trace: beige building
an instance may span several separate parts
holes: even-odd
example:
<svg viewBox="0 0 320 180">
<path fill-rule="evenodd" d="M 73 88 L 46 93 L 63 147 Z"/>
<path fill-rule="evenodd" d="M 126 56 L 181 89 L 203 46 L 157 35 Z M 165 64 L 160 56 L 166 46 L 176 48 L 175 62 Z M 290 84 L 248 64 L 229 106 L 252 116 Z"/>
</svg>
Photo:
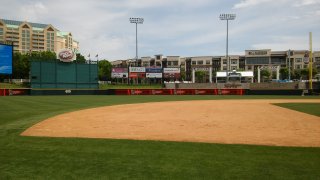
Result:
<svg viewBox="0 0 320 180">
<path fill-rule="evenodd" d="M 79 42 L 74 40 L 71 32 L 66 32 L 60 31 L 54 27 L 50 24 L 45 24 L 35 23 L 23 21 L 19 21 L 0 19 L 0 42 L 7 43 L 13 43 L 14 47 L 14 51 L 17 52 L 26 53 L 32 51 L 53 51 L 57 53 L 60 50 L 65 48 L 70 49 L 76 52 L 80 51 L 79 50 Z"/>
</svg>

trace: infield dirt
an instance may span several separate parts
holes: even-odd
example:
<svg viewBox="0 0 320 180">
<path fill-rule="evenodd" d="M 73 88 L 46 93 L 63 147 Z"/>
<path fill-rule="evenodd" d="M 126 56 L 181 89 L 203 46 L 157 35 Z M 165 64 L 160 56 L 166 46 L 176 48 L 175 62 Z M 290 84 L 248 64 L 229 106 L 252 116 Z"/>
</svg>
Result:
<svg viewBox="0 0 320 180">
<path fill-rule="evenodd" d="M 276 106 L 271 103 L 288 103 L 293 102 L 316 103 L 320 103 L 320 100 L 213 100 L 207 101 L 184 101 L 132 104 L 101 107 L 77 111 L 59 115 L 43 121 L 31 127 L 22 133 L 23 136 L 75 137 L 90 138 L 126 139 L 145 140 L 182 141 L 195 142 L 223 143 L 232 144 L 251 144 L 264 145 L 287 146 L 320 147 L 320 117 Z"/>
</svg>

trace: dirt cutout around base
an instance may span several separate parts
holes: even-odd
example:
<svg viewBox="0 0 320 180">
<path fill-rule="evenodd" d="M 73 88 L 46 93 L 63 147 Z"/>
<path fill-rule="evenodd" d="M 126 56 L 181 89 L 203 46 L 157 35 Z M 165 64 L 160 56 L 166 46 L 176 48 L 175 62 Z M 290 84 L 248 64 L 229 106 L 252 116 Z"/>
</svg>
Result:
<svg viewBox="0 0 320 180">
<path fill-rule="evenodd" d="M 151 140 L 178 141 L 237 144 L 251 144 L 264 145 L 289 146 L 320 147 L 320 117 L 272 105 L 272 103 L 309 102 L 320 103 L 320 100 L 222 100 L 188 101 L 148 103 L 121 105 L 109 106 L 89 109 L 72 112 L 56 116 L 43 121 L 31 127 L 22 133 L 23 136 L 75 137 L 92 138 Z"/>
</svg>

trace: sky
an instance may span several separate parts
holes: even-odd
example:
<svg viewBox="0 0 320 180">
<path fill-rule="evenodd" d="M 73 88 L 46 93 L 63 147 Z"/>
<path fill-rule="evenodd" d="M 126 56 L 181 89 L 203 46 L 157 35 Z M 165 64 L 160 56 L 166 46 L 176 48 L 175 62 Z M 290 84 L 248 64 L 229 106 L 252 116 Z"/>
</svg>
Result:
<svg viewBox="0 0 320 180">
<path fill-rule="evenodd" d="M 219 15 L 223 13 L 231 13 L 236 14 L 236 19 L 229 22 L 229 55 L 244 55 L 245 50 L 268 49 L 278 51 L 291 49 L 302 50 L 309 49 L 309 32 L 313 32 L 313 50 L 320 50 L 320 0 L 196 0 L 77 0 L 0 0 L 0 18 L 5 19 L 51 24 L 59 30 L 71 32 L 74 39 L 80 42 L 80 53 L 85 56 L 98 54 L 100 59 L 114 60 L 135 58 L 136 39 L 135 35 L 136 31 L 135 25 L 129 22 L 129 17 L 144 17 L 144 23 L 138 25 L 138 56 L 143 57 L 156 55 L 189 57 L 198 56 L 222 56 L 226 54 L 226 42 L 227 22 L 219 19 Z"/>
</svg>

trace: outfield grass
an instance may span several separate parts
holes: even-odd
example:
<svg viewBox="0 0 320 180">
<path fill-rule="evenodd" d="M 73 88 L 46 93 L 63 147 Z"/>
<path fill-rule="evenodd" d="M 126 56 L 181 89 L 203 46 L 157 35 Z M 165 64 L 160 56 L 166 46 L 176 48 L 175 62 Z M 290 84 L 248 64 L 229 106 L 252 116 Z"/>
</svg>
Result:
<svg viewBox="0 0 320 180">
<path fill-rule="evenodd" d="M 274 104 L 276 105 L 290 109 L 306 113 L 318 116 L 320 117 L 320 103 L 280 103 L 278 104 Z"/>
<path fill-rule="evenodd" d="M 318 179 L 320 175 L 320 148 L 267 147 L 269 146 L 235 145 L 150 141 L 117 140 L 99 139 L 26 137 L 22 137 L 18 135 L 32 125 L 48 117 L 65 112 L 92 107 L 107 105 L 156 101 L 212 99 L 237 99 L 250 98 L 254 99 L 265 98 L 303 98 L 298 96 L 166 96 L 32 96 L 23 97 L 0 97 L 0 179 L 119 179 L 123 178 L 138 179 L 240 179 Z M 304 97 L 308 98 L 320 98 L 318 97 Z"/>
</svg>

